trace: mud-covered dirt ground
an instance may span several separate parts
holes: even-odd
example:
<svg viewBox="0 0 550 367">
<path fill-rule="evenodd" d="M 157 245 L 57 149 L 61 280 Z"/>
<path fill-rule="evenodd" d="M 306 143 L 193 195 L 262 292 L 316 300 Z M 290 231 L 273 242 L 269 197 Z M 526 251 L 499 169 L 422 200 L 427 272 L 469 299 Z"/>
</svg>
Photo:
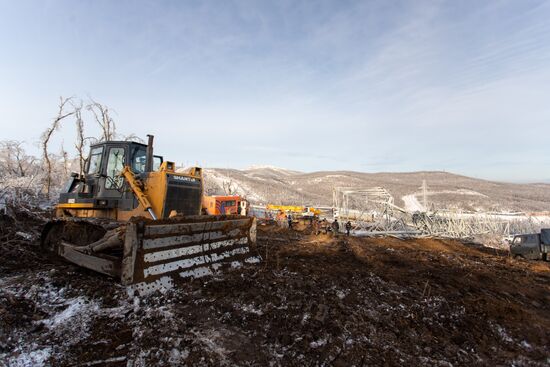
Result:
<svg viewBox="0 0 550 367">
<path fill-rule="evenodd" d="M 264 261 L 257 265 L 250 265 L 218 276 L 187 282 L 176 290 L 141 298 L 130 298 L 124 288 L 108 278 L 41 254 L 37 240 L 41 222 L 30 214 L 22 219 L 0 218 L 0 366 L 50 366 L 257 365 L 293 366 L 316 365 L 338 366 L 405 365 L 439 366 L 484 365 L 550 366 L 550 264 L 510 259 L 507 253 L 450 240 L 381 238 L 375 239 L 317 236 L 260 225 L 257 249 Z"/>
</svg>

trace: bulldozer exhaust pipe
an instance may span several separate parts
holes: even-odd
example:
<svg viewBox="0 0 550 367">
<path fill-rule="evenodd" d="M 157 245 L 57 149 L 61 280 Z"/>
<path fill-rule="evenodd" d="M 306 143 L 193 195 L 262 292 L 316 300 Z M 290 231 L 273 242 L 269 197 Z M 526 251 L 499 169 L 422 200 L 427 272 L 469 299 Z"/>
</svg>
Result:
<svg viewBox="0 0 550 367">
<path fill-rule="evenodd" d="M 152 135 L 147 135 L 148 139 L 148 142 L 146 152 L 146 164 L 145 171 L 148 172 L 152 172 L 153 170 L 153 142 L 154 136 Z"/>
</svg>

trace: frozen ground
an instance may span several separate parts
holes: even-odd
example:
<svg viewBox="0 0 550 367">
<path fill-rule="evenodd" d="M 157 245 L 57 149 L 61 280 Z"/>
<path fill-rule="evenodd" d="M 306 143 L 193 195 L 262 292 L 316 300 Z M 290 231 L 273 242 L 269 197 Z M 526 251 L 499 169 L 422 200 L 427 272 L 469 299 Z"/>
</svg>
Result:
<svg viewBox="0 0 550 367">
<path fill-rule="evenodd" d="M 125 288 L 108 278 L 46 256 L 38 250 L 35 234 L 39 223 L 29 221 L 25 228 L 5 220 L 0 228 L 0 365 L 19 366 L 95 366 L 210 365 L 214 366 L 315 365 L 340 366 L 357 365 L 491 365 L 546 366 L 550 364 L 550 267 L 547 263 L 520 261 L 508 258 L 507 253 L 449 240 L 422 239 L 405 241 L 392 238 L 380 239 L 334 238 L 284 230 L 270 226 L 260 226 L 257 251 L 265 259 L 261 264 L 248 265 L 220 276 L 187 282 L 173 291 L 144 298 L 129 298 Z M 16 232 L 25 232 L 28 236 L 15 235 L 12 226 Z"/>
</svg>

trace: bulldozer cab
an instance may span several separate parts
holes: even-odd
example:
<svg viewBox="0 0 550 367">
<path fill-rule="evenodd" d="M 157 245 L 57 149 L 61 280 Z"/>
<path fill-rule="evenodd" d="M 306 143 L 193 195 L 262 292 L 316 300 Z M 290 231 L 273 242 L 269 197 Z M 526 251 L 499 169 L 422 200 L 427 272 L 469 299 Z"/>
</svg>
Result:
<svg viewBox="0 0 550 367">
<path fill-rule="evenodd" d="M 121 141 L 113 141 L 94 145 L 90 148 L 90 154 L 85 167 L 85 172 L 86 180 L 92 182 L 97 182 L 97 197 L 107 198 L 112 197 L 121 197 L 121 188 L 123 184 L 123 178 L 119 175 L 125 166 L 129 166 L 134 174 L 140 174 L 146 172 L 146 161 L 147 157 L 146 152 L 147 146 L 141 143 Z M 153 161 L 153 170 L 158 170 L 163 161 L 162 156 L 154 156 Z"/>
<path fill-rule="evenodd" d="M 117 219 L 111 211 L 117 208 L 124 210 L 129 210 L 136 207 L 136 201 L 132 192 L 125 190 L 124 179 L 120 174 L 125 166 L 131 166 L 138 173 L 144 172 L 144 162 L 146 155 L 146 145 L 134 142 L 120 141 L 110 141 L 90 146 L 90 153 L 85 163 L 83 175 L 72 174 L 64 189 L 60 194 L 57 213 L 58 217 L 70 216 L 85 217 L 107 217 Z"/>
<path fill-rule="evenodd" d="M 173 212 L 183 215 L 196 215 L 201 212 L 202 174 L 200 168 L 195 167 L 186 173 L 176 173 L 174 162 L 164 162 L 163 157 L 152 155 L 152 137 L 148 145 L 135 142 L 121 141 L 110 141 L 92 145 L 90 149 L 90 154 L 86 162 L 83 175 L 73 174 L 60 196 L 56 212 L 56 217 L 83 217 L 106 218 L 123 221 L 135 216 L 158 218 L 167 218 Z M 151 204 L 148 209 L 142 203 L 144 197 L 147 197 Z M 128 174 L 124 175 L 125 170 Z"/>
</svg>

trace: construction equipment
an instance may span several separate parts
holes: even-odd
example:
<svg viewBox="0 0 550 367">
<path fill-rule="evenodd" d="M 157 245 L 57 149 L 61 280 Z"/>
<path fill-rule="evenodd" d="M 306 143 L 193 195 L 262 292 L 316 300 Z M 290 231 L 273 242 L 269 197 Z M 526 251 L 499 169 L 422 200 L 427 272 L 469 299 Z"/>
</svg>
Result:
<svg viewBox="0 0 550 367">
<path fill-rule="evenodd" d="M 510 253 L 517 257 L 521 257 L 532 260 L 541 260 L 547 261 L 550 250 L 550 227 L 545 229 L 541 229 L 541 233 L 515 235 L 510 246 Z"/>
<path fill-rule="evenodd" d="M 280 205 L 268 204 L 266 207 L 267 210 L 279 212 L 280 211 L 287 213 L 288 212 L 303 217 L 311 217 L 318 216 L 322 212 L 316 208 L 305 206 L 300 206 Z"/>
<path fill-rule="evenodd" d="M 240 196 L 236 195 L 227 195 L 223 196 L 217 195 L 212 196 L 203 196 L 202 205 L 207 214 L 211 215 L 232 214 L 236 214 L 245 215 L 247 207 L 247 201 Z"/>
<path fill-rule="evenodd" d="M 43 230 L 41 241 L 43 247 L 76 264 L 120 279 L 123 284 L 130 285 L 140 293 L 146 293 L 161 286 L 170 288 L 179 278 L 198 277 L 214 273 L 222 266 L 238 267 L 243 262 L 257 262 L 261 258 L 251 255 L 250 246 L 256 241 L 256 223 L 254 218 L 235 215 L 201 215 L 203 190 L 202 168 L 193 167 L 184 173 L 175 173 L 175 164 L 153 154 L 153 136 L 149 136 L 148 144 L 124 141 L 108 141 L 90 146 L 90 155 L 86 162 L 84 174 L 73 174 L 60 196 L 55 212 L 56 219 L 48 223 Z"/>
</svg>

